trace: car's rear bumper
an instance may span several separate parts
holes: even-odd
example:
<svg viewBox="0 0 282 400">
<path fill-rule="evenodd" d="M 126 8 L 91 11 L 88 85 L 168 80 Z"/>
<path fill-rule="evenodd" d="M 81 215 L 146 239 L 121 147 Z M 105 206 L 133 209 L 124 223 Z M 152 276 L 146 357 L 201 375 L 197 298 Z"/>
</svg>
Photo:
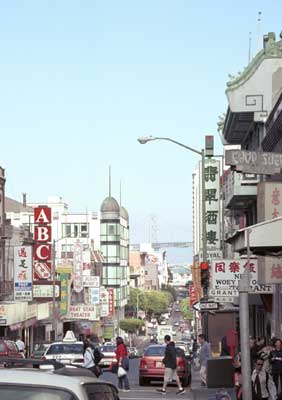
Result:
<svg viewBox="0 0 282 400">
<path fill-rule="evenodd" d="M 139 369 L 139 377 L 143 377 L 155 379 L 163 379 L 164 375 L 164 369 L 160 370 L 141 369 Z M 183 378 L 188 372 L 184 370 L 177 370 L 177 375 L 180 377 L 178 378 Z"/>
</svg>

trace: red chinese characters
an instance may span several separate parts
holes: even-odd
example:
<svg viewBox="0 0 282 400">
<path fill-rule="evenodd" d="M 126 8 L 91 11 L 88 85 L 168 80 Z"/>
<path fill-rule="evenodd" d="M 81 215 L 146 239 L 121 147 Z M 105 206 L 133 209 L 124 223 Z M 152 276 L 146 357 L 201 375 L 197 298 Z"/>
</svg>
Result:
<svg viewBox="0 0 282 400">
<path fill-rule="evenodd" d="M 275 187 L 276 188 L 272 191 L 272 195 L 271 196 L 272 200 L 271 202 L 273 206 L 272 213 L 272 217 L 273 219 L 278 217 L 279 215 L 279 210 L 277 208 L 280 204 L 281 203 L 280 199 L 281 195 L 280 190 Z"/>
<path fill-rule="evenodd" d="M 109 316 L 113 316 L 114 314 L 114 289 L 112 288 L 107 288 L 109 295 Z"/>
</svg>

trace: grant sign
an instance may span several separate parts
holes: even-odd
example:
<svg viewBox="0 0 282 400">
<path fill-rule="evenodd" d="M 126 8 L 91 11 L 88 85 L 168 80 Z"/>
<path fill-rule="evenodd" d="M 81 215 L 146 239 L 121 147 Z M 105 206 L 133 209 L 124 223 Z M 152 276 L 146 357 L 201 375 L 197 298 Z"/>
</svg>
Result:
<svg viewBox="0 0 282 400">
<path fill-rule="evenodd" d="M 235 297 L 239 296 L 238 287 L 239 282 L 245 269 L 248 265 L 247 259 L 222 259 L 212 261 L 211 268 L 211 281 L 210 296 L 215 297 Z M 258 282 L 258 273 L 257 259 L 251 259 L 249 264 L 250 270 L 250 293 L 255 293 L 259 294 L 266 293 L 272 293 L 272 285 L 260 284 Z"/>
</svg>

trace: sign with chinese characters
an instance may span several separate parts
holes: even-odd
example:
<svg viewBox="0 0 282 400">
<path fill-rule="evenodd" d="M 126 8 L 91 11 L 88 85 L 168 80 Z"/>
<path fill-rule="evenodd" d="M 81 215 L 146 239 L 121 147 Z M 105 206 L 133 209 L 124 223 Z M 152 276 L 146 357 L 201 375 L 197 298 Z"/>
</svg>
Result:
<svg viewBox="0 0 282 400">
<path fill-rule="evenodd" d="M 257 206 L 258 222 L 262 222 L 264 221 L 273 219 L 282 216 L 282 183 L 262 182 L 258 184 Z"/>
<path fill-rule="evenodd" d="M 86 287 L 99 288 L 100 286 L 100 278 L 99 276 L 95 276 L 83 275 L 83 286 Z"/>
<path fill-rule="evenodd" d="M 74 244 L 73 261 L 73 272 L 74 276 L 73 281 L 73 290 L 78 293 L 80 293 L 83 289 L 83 244 L 78 241 Z"/>
<path fill-rule="evenodd" d="M 237 171 L 245 173 L 264 174 L 269 175 L 280 174 L 282 169 L 282 154 L 278 153 L 266 152 L 258 152 L 243 150 L 236 150 L 225 150 L 225 164 L 233 167 Z"/>
<path fill-rule="evenodd" d="M 51 228 L 51 208 L 46 206 L 39 206 L 34 209 L 34 237 L 35 241 L 34 248 L 33 276 L 33 281 L 44 280 L 51 280 L 51 241 L 52 235 Z"/>
<path fill-rule="evenodd" d="M 32 301 L 32 246 L 15 246 L 14 249 L 14 300 L 27 301 Z"/>
<path fill-rule="evenodd" d="M 189 287 L 189 293 L 190 307 L 191 311 L 193 307 L 193 304 L 197 302 L 199 299 L 199 298 L 196 288 L 194 284 L 191 284 Z"/>
<path fill-rule="evenodd" d="M 259 270 L 257 271 L 259 272 L 258 277 L 258 281 L 262 284 L 281 284 L 282 282 L 282 259 L 277 257 L 258 257 Z"/>
<path fill-rule="evenodd" d="M 105 317 L 109 316 L 109 294 L 108 290 L 104 287 L 101 287 L 100 290 L 100 295 L 101 313 L 101 317 Z"/>
<path fill-rule="evenodd" d="M 206 234 L 208 255 L 210 260 L 217 257 L 219 251 L 221 247 L 221 243 L 220 222 L 221 218 L 220 211 L 220 161 L 213 159 L 208 159 L 205 163 L 205 188 L 206 210 L 205 221 L 206 219 Z"/>
<path fill-rule="evenodd" d="M 114 316 L 115 307 L 114 300 L 114 289 L 112 288 L 107 288 L 109 296 L 109 314 L 107 315 L 112 316 Z"/>
<path fill-rule="evenodd" d="M 61 273 L 60 275 L 61 289 L 61 294 L 60 311 L 60 315 L 62 316 L 67 314 L 68 308 L 68 274 L 64 273 Z"/>
<path fill-rule="evenodd" d="M 97 315 L 97 306 L 93 305 L 75 304 L 77 305 L 70 305 L 69 310 L 68 316 L 70 319 L 81 320 L 85 320 L 96 321 L 100 319 Z"/>
<path fill-rule="evenodd" d="M 38 300 L 46 300 L 51 301 L 53 298 L 53 286 L 52 282 L 48 281 L 39 281 L 33 284 L 33 297 L 37 299 Z M 56 281 L 55 284 L 55 296 L 56 300 L 60 300 L 60 281 Z"/>
<path fill-rule="evenodd" d="M 239 296 L 238 287 L 239 282 L 245 269 L 248 265 L 247 259 L 223 259 L 221 260 L 214 260 L 211 264 L 211 284 L 210 295 L 217 297 L 227 296 L 230 297 L 235 297 Z M 258 283 L 257 274 L 258 270 L 257 263 L 257 259 L 251 259 L 249 267 L 250 269 L 250 293 L 272 293 L 272 285 L 262 285 Z"/>
</svg>

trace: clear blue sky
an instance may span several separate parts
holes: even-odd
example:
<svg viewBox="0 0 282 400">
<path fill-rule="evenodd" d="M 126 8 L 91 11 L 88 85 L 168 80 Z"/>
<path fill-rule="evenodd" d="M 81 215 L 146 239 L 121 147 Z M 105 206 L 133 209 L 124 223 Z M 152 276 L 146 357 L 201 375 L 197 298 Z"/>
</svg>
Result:
<svg viewBox="0 0 282 400">
<path fill-rule="evenodd" d="M 83 1 L 14 0 L 1 2 L 0 15 L 1 88 L 0 93 L 1 164 L 6 170 L 7 179 L 6 194 L 20 200 L 22 192 L 27 192 L 29 201 L 46 201 L 48 195 L 61 195 L 74 211 L 83 209 L 98 210 L 103 199 L 107 194 L 107 181 L 108 165 L 112 164 L 113 194 L 119 198 L 119 180 L 123 180 L 123 201 L 130 214 L 132 242 L 148 240 L 148 215 L 157 215 L 160 240 L 192 240 L 191 175 L 198 156 L 165 142 L 155 142 L 142 146 L 137 143 L 137 137 L 143 135 L 168 136 L 200 149 L 203 145 L 205 134 L 215 134 L 218 151 L 222 150 L 216 130 L 218 115 L 226 110 L 225 86 L 229 73 L 236 73 L 246 65 L 248 56 L 248 41 L 249 31 L 256 35 L 257 11 L 263 11 L 261 32 L 275 31 L 278 37 L 281 29 L 282 1 L 243 1 L 135 0 Z M 257 43 L 254 37 L 254 51 Z"/>
</svg>

